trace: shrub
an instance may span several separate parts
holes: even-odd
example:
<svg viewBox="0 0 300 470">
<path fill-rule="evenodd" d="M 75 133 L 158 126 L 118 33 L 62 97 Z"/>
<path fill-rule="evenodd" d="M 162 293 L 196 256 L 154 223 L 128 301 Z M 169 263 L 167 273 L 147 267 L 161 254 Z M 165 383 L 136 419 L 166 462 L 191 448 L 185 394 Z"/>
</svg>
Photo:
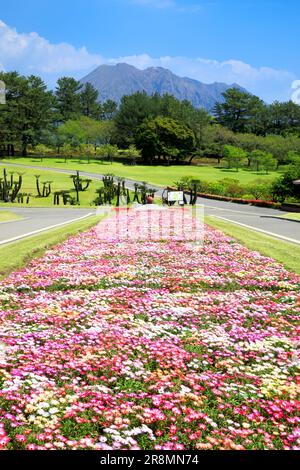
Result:
<svg viewBox="0 0 300 470">
<path fill-rule="evenodd" d="M 224 188 L 226 196 L 227 195 L 230 197 L 238 197 L 242 196 L 244 192 L 244 188 L 237 179 L 225 178 L 220 181 L 220 185 L 221 183 Z"/>
</svg>

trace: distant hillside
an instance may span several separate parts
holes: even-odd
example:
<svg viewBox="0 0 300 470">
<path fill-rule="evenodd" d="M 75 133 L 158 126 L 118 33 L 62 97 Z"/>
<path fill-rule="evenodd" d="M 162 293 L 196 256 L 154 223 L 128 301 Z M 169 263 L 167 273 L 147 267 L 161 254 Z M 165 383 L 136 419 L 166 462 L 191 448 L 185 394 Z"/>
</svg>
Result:
<svg viewBox="0 0 300 470">
<path fill-rule="evenodd" d="M 222 83 L 205 84 L 189 78 L 182 78 L 174 74 L 169 70 L 159 67 L 152 67 L 145 70 L 140 70 L 130 65 L 121 63 L 113 66 L 105 65 L 100 66 L 85 77 L 79 81 L 83 84 L 89 82 L 98 90 L 100 101 L 111 99 L 119 102 L 124 95 L 129 95 L 139 91 L 145 91 L 150 95 L 156 92 L 162 95 L 168 93 L 180 100 L 188 100 L 197 108 L 203 107 L 210 112 L 215 104 L 223 100 L 222 94 L 228 89 L 232 87 L 242 88 L 236 84 L 229 85 Z"/>
</svg>

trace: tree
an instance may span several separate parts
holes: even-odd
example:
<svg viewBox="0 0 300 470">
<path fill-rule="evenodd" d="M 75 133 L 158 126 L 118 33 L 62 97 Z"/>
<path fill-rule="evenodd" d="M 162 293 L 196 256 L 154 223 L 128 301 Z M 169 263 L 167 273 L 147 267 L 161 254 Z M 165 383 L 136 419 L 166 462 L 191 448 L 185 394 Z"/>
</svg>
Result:
<svg viewBox="0 0 300 470">
<path fill-rule="evenodd" d="M 293 184 L 294 181 L 300 179 L 300 164 L 291 165 L 288 170 L 273 183 L 272 188 L 272 192 L 274 199 L 280 202 L 284 202 L 284 200 L 288 197 L 296 198 L 298 201 L 300 198 L 300 186 Z"/>
<path fill-rule="evenodd" d="M 295 165 L 299 164 L 300 166 L 300 154 L 297 152 L 293 151 L 289 151 L 287 155 L 287 163 L 289 163 Z"/>
<path fill-rule="evenodd" d="M 75 147 L 86 142 L 87 139 L 86 130 L 82 124 L 82 120 L 76 119 L 78 120 L 68 120 L 61 125 L 58 129 L 58 134 L 62 137 L 63 142 L 68 143 Z M 88 119 L 90 118 L 85 118 Z"/>
<path fill-rule="evenodd" d="M 57 101 L 57 108 L 60 120 L 64 122 L 71 119 L 76 119 L 80 115 L 82 110 L 81 95 L 82 85 L 77 81 L 73 78 L 69 77 L 63 77 L 58 79 L 55 94 Z"/>
<path fill-rule="evenodd" d="M 96 150 L 94 145 L 90 144 L 84 144 L 80 145 L 80 151 L 81 155 L 87 156 L 88 158 L 88 163 L 90 163 L 90 160 L 91 158 L 96 156 Z"/>
<path fill-rule="evenodd" d="M 195 112 L 191 113 L 191 121 L 186 121 L 189 123 L 189 127 L 193 130 L 195 138 L 195 152 L 191 155 L 189 162 L 190 164 L 196 155 L 203 156 L 204 154 L 205 137 L 207 136 L 206 131 L 208 127 L 211 127 L 212 120 L 208 113 L 203 109 L 198 110 L 194 109 Z"/>
<path fill-rule="evenodd" d="M 64 155 L 65 163 L 67 160 L 67 158 L 69 158 L 73 156 L 74 152 L 74 147 L 70 144 L 72 143 L 65 143 L 61 146 L 60 153 L 63 157 Z"/>
<path fill-rule="evenodd" d="M 257 136 L 253 134 L 247 133 L 241 134 L 243 133 L 239 133 L 235 135 L 237 145 L 247 152 L 248 156 L 247 155 L 248 160 L 248 164 L 249 168 L 251 164 L 251 160 L 250 158 L 251 152 L 252 152 L 261 148 L 262 142 L 264 138 L 260 136 Z"/>
<path fill-rule="evenodd" d="M 86 83 L 80 94 L 81 110 L 82 114 L 87 117 L 96 119 L 100 117 L 100 106 L 98 102 L 98 97 L 99 93 L 98 92 L 90 83 Z"/>
<path fill-rule="evenodd" d="M 237 143 L 236 134 L 224 127 L 218 124 L 214 124 L 204 128 L 203 131 L 202 143 L 202 147 L 200 147 L 202 155 L 204 155 L 213 158 L 217 158 L 219 164 L 223 155 L 223 151 L 224 145 L 236 145 Z"/>
<path fill-rule="evenodd" d="M 35 145 L 39 142 L 42 132 L 51 126 L 53 115 L 53 105 L 54 99 L 52 93 L 48 91 L 44 82 L 38 77 L 33 75 L 28 77 L 21 76 L 16 72 L 0 73 L 0 80 L 4 81 L 6 85 L 6 104 L 1 105 L 0 121 L 1 125 L 0 137 L 3 145 L 7 150 L 8 155 L 14 155 L 16 145 L 20 146 L 22 150 L 22 155 L 26 156 L 27 152 L 27 148 L 29 144 Z"/>
<path fill-rule="evenodd" d="M 130 145 L 129 148 L 123 151 L 122 154 L 125 156 L 130 160 L 130 164 L 134 166 L 139 158 L 141 157 L 141 151 L 138 149 L 137 149 L 135 145 Z"/>
<path fill-rule="evenodd" d="M 265 132 L 264 126 L 262 122 L 265 115 L 266 109 L 264 102 L 260 99 L 252 94 L 242 91 L 237 88 L 230 88 L 223 95 L 224 99 L 223 103 L 217 103 L 214 108 L 214 113 L 218 122 L 234 132 L 253 132 L 257 134 L 264 134 Z"/>
<path fill-rule="evenodd" d="M 116 115 L 118 108 L 118 104 L 114 101 L 109 99 L 100 105 L 100 118 L 103 120 L 111 121 Z"/>
<path fill-rule="evenodd" d="M 108 160 L 112 165 L 115 156 L 117 156 L 119 152 L 119 150 L 117 146 L 109 144 L 105 144 L 107 145 L 103 145 L 96 150 L 96 156 L 101 158 L 102 159 L 104 158 Z"/>
<path fill-rule="evenodd" d="M 265 171 L 267 175 L 270 170 L 274 170 L 278 165 L 276 158 L 270 153 L 265 152 L 257 149 L 248 154 L 248 158 L 250 162 L 250 166 L 255 170 L 258 172 L 261 170 L 265 170 Z"/>
<path fill-rule="evenodd" d="M 114 138 L 116 132 L 115 125 L 114 121 L 104 120 L 106 121 L 103 121 L 97 122 L 97 130 L 95 135 L 97 138 L 96 140 L 99 146 L 100 145 L 111 144 Z"/>
<path fill-rule="evenodd" d="M 58 131 L 58 127 L 53 127 L 55 128 L 46 129 L 41 133 L 40 142 L 42 144 L 52 149 L 52 153 L 55 153 L 55 150 L 59 155 L 61 147 L 64 144 L 65 140 L 65 136 L 61 135 Z"/>
<path fill-rule="evenodd" d="M 277 161 L 273 156 L 273 155 L 269 153 L 265 153 L 263 156 L 263 158 L 261 164 L 262 169 L 265 170 L 265 171 L 267 175 L 269 171 L 274 170 L 277 166 Z"/>
<path fill-rule="evenodd" d="M 287 155 L 290 149 L 291 149 L 290 142 L 282 136 L 278 135 L 269 135 L 264 138 L 261 143 L 261 150 L 272 154 L 277 161 L 277 169 L 280 164 L 285 163 L 287 159 Z"/>
<path fill-rule="evenodd" d="M 229 169 L 234 168 L 238 171 L 241 165 L 243 160 L 247 157 L 247 153 L 242 149 L 241 148 L 229 145 L 225 145 L 224 148 L 223 152 L 224 160 L 227 161 Z"/>
<path fill-rule="evenodd" d="M 268 181 L 263 180 L 261 179 L 257 179 L 248 184 L 246 187 L 247 192 L 251 195 L 253 195 L 256 200 L 259 199 L 263 199 L 267 200 L 271 199 L 271 186 Z"/>
<path fill-rule="evenodd" d="M 173 160 L 177 162 L 187 156 L 193 151 L 195 144 L 195 140 L 193 131 L 185 125 L 178 122 L 173 119 L 159 116 L 153 119 L 148 120 L 139 128 L 139 132 L 137 136 L 137 147 L 141 149 L 144 160 L 151 162 L 156 156 L 161 157 L 168 163 Z"/>
<path fill-rule="evenodd" d="M 118 144 L 125 147 L 135 143 L 136 132 L 138 128 L 143 122 L 147 118 L 154 115 L 151 111 L 150 97 L 144 92 L 138 92 L 128 96 L 123 96 L 118 112 L 115 117 L 116 133 L 116 139 Z"/>
<path fill-rule="evenodd" d="M 53 153 L 53 149 L 43 144 L 39 144 L 34 147 L 35 154 L 36 154 L 40 156 L 41 161 L 43 161 L 43 158 L 47 156 L 52 154 Z"/>
<path fill-rule="evenodd" d="M 269 120 L 268 132 L 274 134 L 285 135 L 289 133 L 294 133 L 300 135 L 300 106 L 297 104 L 291 101 L 281 103 L 276 101 L 268 107 L 268 122 Z"/>
<path fill-rule="evenodd" d="M 110 121 L 98 121 L 82 115 L 79 119 L 73 120 L 69 120 L 59 126 L 58 131 L 57 131 L 63 142 L 71 143 L 74 147 L 83 144 L 93 144 L 95 149 L 99 146 L 110 143 L 114 129 L 114 123 Z"/>
</svg>

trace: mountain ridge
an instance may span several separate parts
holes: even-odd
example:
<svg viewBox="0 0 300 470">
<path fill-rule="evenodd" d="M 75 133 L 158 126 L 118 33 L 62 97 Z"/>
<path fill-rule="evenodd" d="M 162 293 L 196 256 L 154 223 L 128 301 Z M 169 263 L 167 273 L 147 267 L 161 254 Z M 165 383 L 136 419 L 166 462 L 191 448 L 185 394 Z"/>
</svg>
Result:
<svg viewBox="0 0 300 470">
<path fill-rule="evenodd" d="M 210 84 L 206 84 L 194 79 L 187 77 L 179 77 L 169 70 L 162 67 L 152 67 L 142 70 L 125 63 L 119 63 L 115 65 L 101 65 L 80 80 L 81 84 L 91 83 L 96 88 L 99 93 L 99 101 L 105 101 L 111 99 L 119 103 L 124 95 L 130 95 L 138 91 L 144 91 L 150 95 L 155 93 L 164 94 L 170 94 L 181 100 L 188 100 L 197 108 L 204 108 L 208 111 L 212 111 L 215 104 L 224 100 L 222 94 L 230 88 L 235 87 L 244 90 L 236 83 L 230 85 L 220 82 L 215 82 Z"/>
</svg>

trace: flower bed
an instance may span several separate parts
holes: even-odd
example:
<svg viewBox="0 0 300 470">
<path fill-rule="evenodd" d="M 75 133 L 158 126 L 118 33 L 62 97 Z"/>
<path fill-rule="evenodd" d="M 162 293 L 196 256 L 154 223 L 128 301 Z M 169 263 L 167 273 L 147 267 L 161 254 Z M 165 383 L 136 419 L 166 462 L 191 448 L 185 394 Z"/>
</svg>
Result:
<svg viewBox="0 0 300 470">
<path fill-rule="evenodd" d="M 178 449 L 299 449 L 299 402 L 297 398 L 297 351 L 299 347 L 299 331 L 296 324 L 299 311 L 299 277 L 288 272 L 274 261 L 248 250 L 216 230 L 206 228 L 204 246 L 195 248 L 191 243 L 173 242 L 107 242 L 99 240 L 95 229 L 71 238 L 3 281 L 0 286 L 1 335 L 0 340 L 0 446 L 4 449 Z"/>
</svg>

